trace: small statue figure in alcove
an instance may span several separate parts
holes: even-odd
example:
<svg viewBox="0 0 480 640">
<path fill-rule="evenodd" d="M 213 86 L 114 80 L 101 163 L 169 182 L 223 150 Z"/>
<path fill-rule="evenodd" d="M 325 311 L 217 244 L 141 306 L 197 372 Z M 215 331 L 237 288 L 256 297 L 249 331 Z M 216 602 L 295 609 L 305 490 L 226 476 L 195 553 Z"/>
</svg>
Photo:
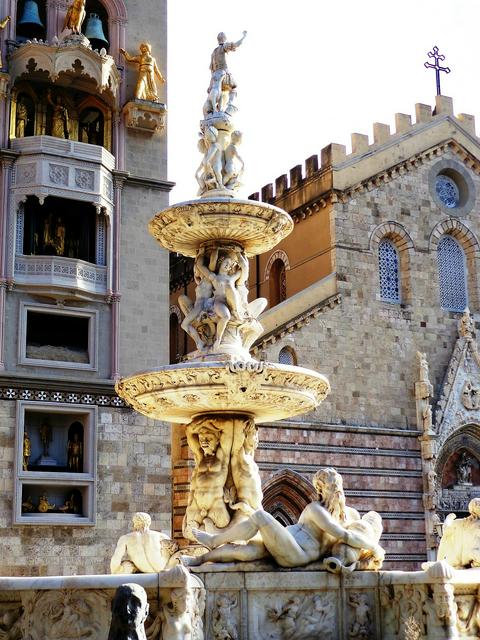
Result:
<svg viewBox="0 0 480 640">
<path fill-rule="evenodd" d="M 52 439 L 51 428 L 47 422 L 43 422 L 39 429 L 40 439 L 42 444 L 43 450 L 43 456 L 48 458 L 49 454 L 49 445 Z"/>
<path fill-rule="evenodd" d="M 21 100 L 17 103 L 16 112 L 16 137 L 21 138 L 25 137 L 25 133 L 27 125 L 28 119 L 28 111 L 27 106 L 23 100 Z"/>
<path fill-rule="evenodd" d="M 25 430 L 23 441 L 23 458 L 22 467 L 24 471 L 28 471 L 28 465 L 31 454 L 31 441 L 28 433 Z"/>
<path fill-rule="evenodd" d="M 51 131 L 51 135 L 58 138 L 69 139 L 69 119 L 68 110 L 61 96 L 57 95 L 54 102 L 50 89 L 47 94 L 47 100 L 53 110 Z"/>
<path fill-rule="evenodd" d="M 472 474 L 473 458 L 469 456 L 466 451 L 462 451 L 462 453 L 456 467 L 457 477 L 458 484 L 463 485 L 468 485 L 472 484 Z"/>
<path fill-rule="evenodd" d="M 83 465 L 83 446 L 78 432 L 75 431 L 71 439 L 69 439 L 68 444 L 67 456 L 68 460 L 68 469 L 73 472 L 78 473 L 82 471 Z"/>
</svg>

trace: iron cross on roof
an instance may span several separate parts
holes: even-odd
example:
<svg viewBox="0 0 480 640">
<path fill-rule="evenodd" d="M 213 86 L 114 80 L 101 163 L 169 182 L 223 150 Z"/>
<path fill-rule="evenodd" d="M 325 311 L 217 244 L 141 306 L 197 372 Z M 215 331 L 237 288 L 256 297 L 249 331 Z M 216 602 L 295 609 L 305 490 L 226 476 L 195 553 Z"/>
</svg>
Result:
<svg viewBox="0 0 480 640">
<path fill-rule="evenodd" d="M 435 58 L 435 65 L 427 61 L 423 64 L 427 68 L 434 68 L 436 73 L 436 79 L 437 95 L 441 95 L 440 80 L 440 70 L 448 74 L 452 70 L 448 67 L 444 67 L 440 66 L 439 62 L 445 60 L 445 56 L 439 53 L 439 50 L 437 46 L 434 46 L 432 51 L 428 52 L 428 58 Z"/>
</svg>

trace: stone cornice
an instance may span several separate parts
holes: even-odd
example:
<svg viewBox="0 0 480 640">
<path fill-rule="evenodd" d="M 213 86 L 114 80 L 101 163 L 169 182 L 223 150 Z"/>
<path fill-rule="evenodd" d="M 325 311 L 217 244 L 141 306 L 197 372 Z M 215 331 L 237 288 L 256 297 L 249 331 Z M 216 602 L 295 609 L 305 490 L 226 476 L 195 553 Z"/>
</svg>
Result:
<svg viewBox="0 0 480 640">
<path fill-rule="evenodd" d="M 140 176 L 134 176 L 129 174 L 126 180 L 127 184 L 137 187 L 145 187 L 160 191 L 166 192 L 170 192 L 177 183 L 173 182 L 146 177 Z"/>
</svg>

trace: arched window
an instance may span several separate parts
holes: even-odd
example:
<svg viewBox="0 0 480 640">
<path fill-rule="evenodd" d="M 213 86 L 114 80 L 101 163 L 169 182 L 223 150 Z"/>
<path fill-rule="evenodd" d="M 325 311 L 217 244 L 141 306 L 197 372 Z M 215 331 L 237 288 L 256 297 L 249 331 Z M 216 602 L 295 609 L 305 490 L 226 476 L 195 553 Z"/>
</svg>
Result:
<svg viewBox="0 0 480 640">
<path fill-rule="evenodd" d="M 296 354 L 292 348 L 287 346 L 282 348 L 279 353 L 278 359 L 280 364 L 291 365 L 296 366 L 297 362 Z"/>
<path fill-rule="evenodd" d="M 380 241 L 378 250 L 379 262 L 380 299 L 385 302 L 400 303 L 400 288 L 399 261 L 398 252 L 393 242 L 387 238 Z"/>
<path fill-rule="evenodd" d="M 464 251 L 458 242 L 451 235 L 444 235 L 438 243 L 437 254 L 439 281 L 440 304 L 443 309 L 454 311 L 464 311 L 468 304 L 467 292 L 466 269 L 466 264 Z"/>
<path fill-rule="evenodd" d="M 287 295 L 286 288 L 286 272 L 285 263 L 280 259 L 276 259 L 271 266 L 269 277 L 269 299 L 270 309 L 286 299 Z"/>
</svg>

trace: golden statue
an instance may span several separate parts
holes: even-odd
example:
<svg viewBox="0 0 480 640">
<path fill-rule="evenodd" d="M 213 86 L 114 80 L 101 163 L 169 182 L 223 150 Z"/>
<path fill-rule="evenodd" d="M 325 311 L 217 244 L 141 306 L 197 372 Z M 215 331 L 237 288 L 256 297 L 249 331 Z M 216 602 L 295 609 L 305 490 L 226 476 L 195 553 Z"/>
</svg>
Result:
<svg viewBox="0 0 480 640">
<path fill-rule="evenodd" d="M 38 511 L 41 513 L 46 513 L 51 510 L 54 510 L 57 506 L 48 502 L 48 499 L 45 494 L 39 497 Z"/>
<path fill-rule="evenodd" d="M 22 467 L 24 471 L 28 471 L 28 464 L 31 453 L 31 441 L 29 436 L 27 432 L 24 432 L 23 445 L 23 463 Z"/>
<path fill-rule="evenodd" d="M 21 138 L 25 137 L 25 132 L 27 124 L 28 118 L 28 110 L 26 105 L 24 101 L 20 100 L 17 104 L 16 113 L 16 137 Z"/>
<path fill-rule="evenodd" d="M 67 451 L 68 457 L 68 468 L 70 471 L 78 473 L 82 471 L 83 455 L 83 451 L 82 442 L 80 441 L 79 434 L 75 432 L 73 435 L 73 439 L 68 441 L 68 447 Z"/>
<path fill-rule="evenodd" d="M 130 56 L 124 49 L 120 49 L 120 51 L 128 62 L 139 64 L 139 69 L 137 83 L 135 91 L 135 95 L 136 99 L 158 102 L 159 100 L 155 79 L 155 75 L 161 83 L 165 83 L 165 80 L 157 66 L 155 58 L 151 54 L 151 45 L 145 42 L 140 45 L 140 55 L 134 56 Z"/>
<path fill-rule="evenodd" d="M 40 438 L 43 448 L 43 456 L 48 457 L 49 453 L 48 448 L 49 450 L 49 445 L 52 439 L 51 430 L 50 426 L 46 422 L 41 425 L 39 430 Z"/>
<path fill-rule="evenodd" d="M 70 29 L 73 34 L 81 34 L 81 27 L 84 20 L 86 16 L 86 12 L 85 8 L 86 0 L 73 0 L 72 4 L 68 8 L 65 19 L 64 23 L 63 30 Z"/>
<path fill-rule="evenodd" d="M 34 506 L 31 495 L 26 500 L 22 502 L 22 512 L 33 512 L 35 507 Z"/>
<path fill-rule="evenodd" d="M 52 124 L 51 135 L 60 138 L 68 138 L 69 134 L 69 120 L 68 111 L 60 95 L 57 95 L 55 103 L 53 100 L 51 95 L 51 91 L 48 91 L 47 96 L 47 100 L 53 109 Z"/>
<path fill-rule="evenodd" d="M 1 21 L 0 22 L 0 30 L 4 30 L 11 18 L 9 15 Z M 0 71 L 3 67 L 3 64 L 1 52 L 1 47 L 0 49 Z"/>
</svg>

